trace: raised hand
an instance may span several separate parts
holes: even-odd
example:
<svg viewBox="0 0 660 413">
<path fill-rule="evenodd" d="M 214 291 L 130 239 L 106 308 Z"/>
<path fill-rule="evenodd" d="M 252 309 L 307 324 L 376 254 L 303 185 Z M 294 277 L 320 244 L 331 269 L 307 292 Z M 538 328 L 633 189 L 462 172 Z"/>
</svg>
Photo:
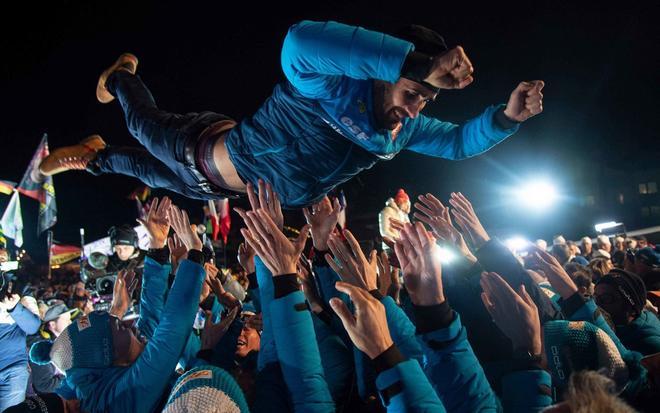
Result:
<svg viewBox="0 0 660 413">
<path fill-rule="evenodd" d="M 438 239 L 444 242 L 455 246 L 464 257 L 469 261 L 473 263 L 477 261 L 476 257 L 471 252 L 461 233 L 452 225 L 449 209 L 442 204 L 436 197 L 429 193 L 425 195 L 420 195 L 418 198 L 420 202 L 414 204 L 415 208 L 420 211 L 413 214 L 416 219 L 429 225 Z"/>
<path fill-rule="evenodd" d="M 239 245 L 237 258 L 239 263 L 244 269 L 248 274 L 255 273 L 255 265 L 254 261 L 255 251 L 248 243 L 244 242 Z"/>
<path fill-rule="evenodd" d="M 212 314 L 209 310 L 205 314 L 205 324 L 201 336 L 201 350 L 206 350 L 213 349 L 226 333 L 239 311 L 239 307 L 238 306 L 231 309 L 227 315 L 218 323 L 214 323 L 212 320 Z"/>
<path fill-rule="evenodd" d="M 474 79 L 472 75 L 474 71 L 473 67 L 465 52 L 461 46 L 456 47 L 441 55 L 436 56 L 433 61 L 431 72 L 428 77 L 424 80 L 428 83 L 440 89 L 462 89 L 472 83 Z"/>
<path fill-rule="evenodd" d="M 159 198 L 154 198 L 151 203 L 146 219 L 137 219 L 137 222 L 146 230 L 149 237 L 150 244 L 150 248 L 159 249 L 165 247 L 170 227 L 170 223 L 168 215 L 169 209 L 171 205 L 171 200 L 166 196 L 159 202 Z"/>
<path fill-rule="evenodd" d="M 117 275 L 113 289 L 113 295 L 109 313 L 116 316 L 121 320 L 128 310 L 131 304 L 131 298 L 139 280 L 135 276 L 135 272 L 131 270 L 121 270 Z"/>
<path fill-rule="evenodd" d="M 259 208 L 265 210 L 279 229 L 282 230 L 284 225 L 284 219 L 278 194 L 274 192 L 270 183 L 266 184 L 263 180 L 259 179 L 258 184 L 258 196 L 255 192 L 253 183 L 247 183 L 247 193 L 252 211 L 257 211 Z M 245 211 L 239 208 L 235 208 L 233 209 L 244 218 Z"/>
<path fill-rule="evenodd" d="M 529 352 L 533 355 L 539 355 L 542 351 L 541 327 L 537 308 L 534 302 L 525 289 L 524 285 L 520 285 L 518 292 L 514 291 L 497 273 L 483 273 L 480 282 L 483 290 L 481 297 L 484 304 L 498 328 L 511 340 L 515 349 L 521 349 Z"/>
<path fill-rule="evenodd" d="M 349 247 L 347 247 L 341 238 L 334 234 L 330 235 L 328 246 L 334 257 L 329 254 L 325 255 L 326 260 L 331 267 L 341 278 L 345 282 L 350 283 L 358 287 L 371 291 L 377 289 L 377 255 L 376 250 L 372 250 L 368 260 L 365 256 L 360 247 L 358 242 L 349 230 L 344 230 L 343 232 Z"/>
<path fill-rule="evenodd" d="M 317 289 L 313 278 L 311 265 L 308 259 L 301 256 L 298 262 L 298 275 L 302 286 L 303 292 L 309 304 L 312 311 L 317 314 L 323 311 L 323 304 Z"/>
<path fill-rule="evenodd" d="M 330 305 L 341 320 L 343 325 L 356 347 L 372 359 L 377 357 L 393 345 L 387 322 L 385 307 L 381 303 L 365 290 L 344 282 L 336 282 L 336 290 L 346 293 L 354 304 L 355 310 L 353 315 L 344 302 L 337 298 L 330 299 Z"/>
<path fill-rule="evenodd" d="M 17 294 L 7 294 L 5 298 L 1 301 L 0 302 L 1 307 L 5 309 L 6 311 L 10 311 L 13 310 L 20 300 L 20 296 Z"/>
<path fill-rule="evenodd" d="M 521 82 L 511 94 L 508 102 L 504 111 L 504 115 L 511 120 L 518 122 L 522 122 L 536 115 L 540 114 L 543 110 L 543 95 L 541 91 L 544 86 L 544 82 L 540 80 Z"/>
<path fill-rule="evenodd" d="M 202 250 L 203 245 L 195 229 L 191 225 L 186 211 L 180 209 L 176 206 L 172 204 L 170 207 L 168 214 L 170 221 L 172 227 L 179 239 L 185 247 L 187 251 L 194 250 Z"/>
<path fill-rule="evenodd" d="M 464 235 L 466 235 L 474 248 L 477 249 L 491 239 L 480 222 L 471 204 L 463 194 L 459 193 L 452 193 L 451 198 L 449 202 L 453 208 L 451 212 L 457 224 L 461 229 Z"/>
<path fill-rule="evenodd" d="M 170 261 L 172 265 L 172 268 L 175 272 L 180 261 L 186 258 L 187 254 L 187 250 L 185 246 L 178 237 L 176 233 L 169 237 L 167 241 L 168 248 L 170 252 Z"/>
<path fill-rule="evenodd" d="M 389 220 L 391 229 L 395 231 L 400 232 L 403 228 L 405 223 L 402 221 L 398 219 L 390 217 Z"/>
<path fill-rule="evenodd" d="M 269 212 L 263 209 L 258 209 L 257 211 L 243 212 L 245 222 L 248 229 L 243 228 L 241 231 L 245 239 L 261 258 L 274 276 L 297 273 L 297 269 L 296 265 L 299 257 L 306 243 L 309 230 L 309 225 L 305 225 L 301 230 L 297 240 L 290 242 L 277 225 L 272 219 Z"/>
<path fill-rule="evenodd" d="M 406 224 L 399 240 L 394 246 L 401 265 L 401 270 L 404 276 L 404 284 L 414 304 L 427 306 L 439 304 L 445 301 L 442 283 L 442 271 L 438 253 L 438 247 L 433 236 L 419 222 L 413 225 Z"/>
<path fill-rule="evenodd" d="M 399 278 L 399 269 L 391 267 L 387 253 L 383 251 L 379 256 L 377 261 L 378 267 L 378 278 L 379 282 L 378 285 L 379 290 L 382 295 L 388 295 L 392 297 L 397 301 L 401 288 L 401 284 Z"/>
<path fill-rule="evenodd" d="M 322 200 L 312 206 L 311 209 L 303 208 L 303 213 L 305 217 L 307 224 L 311 225 L 311 231 L 313 243 L 315 248 L 320 251 L 326 251 L 328 248 L 327 243 L 329 235 L 336 227 L 341 209 L 341 205 L 336 197 L 332 203 L 326 195 Z"/>
<path fill-rule="evenodd" d="M 565 300 L 570 297 L 578 291 L 577 285 L 575 283 L 555 257 L 534 245 L 530 251 L 532 254 L 528 255 L 527 259 L 538 266 L 543 271 L 554 290 Z"/>
<path fill-rule="evenodd" d="M 205 266 L 206 273 L 207 273 L 205 282 L 211 289 L 220 303 L 227 308 L 232 308 L 240 306 L 240 301 L 236 298 L 230 293 L 225 290 L 220 279 L 219 280 L 218 274 L 219 270 L 213 265 L 208 262 Z"/>
</svg>

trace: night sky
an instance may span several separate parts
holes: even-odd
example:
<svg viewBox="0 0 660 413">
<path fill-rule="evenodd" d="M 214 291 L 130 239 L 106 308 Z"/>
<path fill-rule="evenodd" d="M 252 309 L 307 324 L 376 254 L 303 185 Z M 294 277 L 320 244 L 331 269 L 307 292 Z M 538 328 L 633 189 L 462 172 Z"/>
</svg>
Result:
<svg viewBox="0 0 660 413">
<path fill-rule="evenodd" d="M 94 96 L 97 75 L 126 50 L 140 58 L 139 72 L 161 108 L 173 112 L 212 110 L 240 119 L 253 113 L 283 77 L 279 62 L 280 46 L 288 27 L 301 19 L 334 20 L 391 33 L 403 24 L 420 23 L 441 33 L 450 47 L 462 44 L 475 67 L 475 82 L 463 91 L 444 91 L 424 114 L 459 123 L 479 114 L 489 104 L 504 103 L 520 80 L 544 79 L 544 113 L 524 124 L 518 133 L 483 156 L 458 162 L 435 159 L 412 153 L 401 153 L 395 160 L 381 163 L 344 186 L 349 201 L 349 223 L 363 239 L 373 237 L 378 211 L 397 188 L 404 187 L 412 196 L 430 191 L 445 200 L 451 191 L 461 191 L 472 200 L 486 226 L 502 236 L 518 233 L 534 238 L 561 233 L 574 238 L 591 227 L 597 218 L 578 213 L 576 199 L 581 195 L 576 176 L 584 173 L 583 161 L 623 168 L 659 159 L 660 143 L 656 130 L 658 77 L 657 9 L 645 2 L 625 2 L 609 9 L 600 2 L 591 5 L 530 2 L 518 7 L 492 4 L 433 2 L 309 2 L 305 7 L 276 2 L 264 7 L 252 1 L 229 7 L 229 1 L 203 3 L 183 2 L 167 5 L 163 2 L 93 2 L 52 1 L 46 5 L 26 4 L 21 11 L 3 11 L 0 72 L 2 161 L 0 179 L 19 181 L 43 133 L 48 133 L 51 150 L 98 132 L 112 145 L 138 145 L 126 130 L 119 104 L 99 105 Z M 135 222 L 135 204 L 125 198 L 140 182 L 124 176 L 95 177 L 82 171 L 55 176 L 59 223 L 54 227 L 55 239 L 76 244 L 80 227 L 86 227 L 89 241 L 104 236 L 110 225 Z M 551 178 L 566 196 L 556 208 L 541 217 L 519 210 L 503 192 L 503 188 L 518 184 L 534 174 Z M 37 202 L 22 196 L 25 244 L 36 258 L 45 254 L 45 237 L 36 238 Z M 202 202 L 173 197 L 199 220 Z M 288 213 L 289 223 L 296 227 L 302 222 L 300 212 Z M 2 211 L 10 197 L 0 194 Z M 240 225 L 235 215 L 234 230 Z"/>
</svg>

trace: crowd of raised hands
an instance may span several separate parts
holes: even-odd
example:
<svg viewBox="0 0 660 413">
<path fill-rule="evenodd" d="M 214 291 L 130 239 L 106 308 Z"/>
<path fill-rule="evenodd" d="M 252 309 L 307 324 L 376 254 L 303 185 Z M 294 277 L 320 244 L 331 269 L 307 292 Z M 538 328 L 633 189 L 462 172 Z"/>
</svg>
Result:
<svg viewBox="0 0 660 413">
<path fill-rule="evenodd" d="M 382 404 L 389 410 L 456 410 L 467 411 L 495 409 L 530 411 L 553 408 L 586 411 L 593 407 L 588 398 L 567 390 L 569 374 L 583 369 L 599 371 L 598 363 L 561 367 L 561 363 L 575 363 L 565 354 L 557 354 L 556 346 L 544 342 L 544 324 L 549 329 L 583 329 L 585 323 L 593 325 L 625 361 L 627 369 L 639 371 L 640 365 L 620 341 L 598 313 L 593 302 L 579 294 L 576 284 L 552 254 L 531 245 L 525 262 L 488 235 L 467 196 L 452 192 L 447 207 L 433 194 L 420 195 L 414 204 L 416 223 L 390 222 L 400 237 L 386 240 L 388 252 L 364 251 L 350 230 L 337 228 L 337 220 L 341 209 L 338 200 L 326 197 L 303 211 L 307 223 L 295 238 L 288 239 L 282 231 L 283 221 L 277 197 L 268 184 L 260 182 L 257 197 L 252 186 L 248 188 L 252 211 L 237 210 L 247 225 L 241 231 L 247 244 L 263 262 L 274 278 L 296 274 L 309 307 L 315 315 L 339 319 L 352 344 L 373 362 L 382 365 L 382 357 L 388 358 L 389 368 L 409 359 L 418 360 L 426 374 L 409 383 L 405 375 L 400 376 L 396 393 L 379 388 Z M 440 246 L 455 250 L 464 262 L 463 272 L 470 274 L 481 300 L 468 303 L 473 307 L 483 306 L 489 320 L 481 320 L 496 327 L 503 336 L 507 351 L 497 357 L 500 361 L 510 360 L 513 367 L 501 371 L 502 377 L 486 376 L 467 339 L 454 331 L 464 330 L 458 312 L 452 310 L 444 293 Z M 647 372 L 625 384 L 615 383 L 628 389 L 623 397 L 629 403 L 643 410 L 648 407 L 653 372 Z M 407 348 L 400 352 L 397 346 L 408 347 L 400 331 L 402 315 L 413 326 L 423 357 Z M 543 276 L 561 302 L 552 303 L 528 274 L 524 264 L 530 264 Z M 304 253 L 310 234 L 313 246 L 312 266 Z M 396 312 L 387 308 L 394 302 L 399 309 L 407 307 L 400 297 L 403 292 L 407 298 L 408 310 Z M 470 380 L 464 376 L 466 363 L 473 363 Z M 564 337 L 563 350 L 570 353 L 571 339 Z M 564 400 L 564 394 L 572 394 L 580 400 Z M 335 291 L 328 291 L 328 277 L 332 280 Z M 621 380 L 612 374 L 605 382 Z M 608 397 L 616 398 L 616 393 L 603 391 Z M 402 400 L 393 403 L 393 396 L 402 395 Z M 482 341 L 475 346 L 482 348 L 490 344 Z M 427 387 L 432 390 L 424 394 L 418 392 Z M 520 384 L 520 388 L 511 388 L 511 382 Z M 414 393 L 419 400 L 406 399 Z M 592 354 L 599 351 L 593 343 Z"/>
<path fill-rule="evenodd" d="M 90 374 L 86 351 L 78 355 L 75 349 L 98 345 L 73 331 L 56 340 L 46 358 L 68 375 L 67 384 L 87 411 L 154 411 L 164 407 L 166 412 L 265 411 L 329 412 L 334 411 L 442 412 L 503 411 L 613 411 L 653 411 L 659 396 L 654 365 L 616 335 L 622 333 L 606 321 L 593 298 L 581 294 L 574 280 L 552 254 L 531 245 L 524 260 L 485 230 L 468 198 L 460 193 L 451 193 L 447 206 L 432 194 L 421 195 L 415 203 L 414 223 L 391 222 L 398 234 L 383 251 L 363 251 L 352 231 L 339 228 L 340 201 L 326 197 L 302 212 L 307 223 L 293 236 L 284 235 L 284 218 L 277 195 L 268 184 L 260 181 L 256 187 L 248 185 L 249 210 L 235 209 L 245 223 L 237 258 L 250 280 L 246 290 L 234 288 L 208 254 L 188 216 L 166 197 L 152 200 L 147 217 L 139 221 L 148 234 L 150 246 L 141 282 L 140 315 L 134 330 L 113 330 L 115 361 Z M 109 316 L 120 321 L 128 309 L 139 280 L 131 270 L 118 274 Z M 452 248 L 460 259 L 443 268 L 441 248 Z M 207 379 L 201 391 L 190 383 Z M 98 392 L 99 386 L 118 389 L 110 393 Z M 140 392 L 142 382 L 151 384 L 148 393 Z M 180 380 L 171 388 L 175 369 Z M 88 315 L 92 326 L 100 316 Z M 67 329 L 81 328 L 78 322 Z"/>
</svg>

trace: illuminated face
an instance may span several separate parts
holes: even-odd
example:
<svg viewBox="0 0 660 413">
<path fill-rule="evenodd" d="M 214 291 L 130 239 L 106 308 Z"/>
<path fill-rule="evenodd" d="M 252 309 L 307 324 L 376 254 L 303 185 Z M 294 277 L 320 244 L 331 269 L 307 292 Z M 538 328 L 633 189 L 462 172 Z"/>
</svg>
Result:
<svg viewBox="0 0 660 413">
<path fill-rule="evenodd" d="M 247 356 L 250 352 L 255 351 L 259 351 L 260 347 L 260 338 L 261 338 L 256 329 L 251 328 L 246 325 L 243 328 L 238 338 L 237 343 L 235 355 L 239 357 L 243 358 Z"/>
<path fill-rule="evenodd" d="M 133 255 L 135 251 L 135 247 L 134 246 L 122 245 L 115 245 L 114 248 L 115 252 L 120 260 L 122 261 L 126 261 Z"/>
<path fill-rule="evenodd" d="M 67 313 L 61 315 L 55 320 L 48 322 L 48 326 L 49 330 L 53 333 L 55 337 L 58 337 L 61 333 L 65 329 L 72 323 L 71 318 L 71 314 L 67 312 Z"/>
<path fill-rule="evenodd" d="M 374 117 L 376 121 L 376 126 L 381 129 L 395 130 L 405 118 L 416 118 L 428 102 L 434 100 L 436 96 L 434 92 L 420 84 L 404 78 L 400 78 L 396 83 L 390 83 L 382 81 L 375 81 L 374 86 Z"/>
</svg>

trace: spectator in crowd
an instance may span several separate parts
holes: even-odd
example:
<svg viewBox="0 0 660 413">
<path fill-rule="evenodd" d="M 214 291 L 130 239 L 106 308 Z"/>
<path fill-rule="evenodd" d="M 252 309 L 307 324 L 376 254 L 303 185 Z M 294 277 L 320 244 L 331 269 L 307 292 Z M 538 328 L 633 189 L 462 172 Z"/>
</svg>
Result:
<svg viewBox="0 0 660 413">
<path fill-rule="evenodd" d="M 545 240 L 541 239 L 537 239 L 534 244 L 543 250 L 547 250 L 547 243 Z"/>
<path fill-rule="evenodd" d="M 4 272 L 0 272 L 0 404 L 0 413 L 11 406 L 21 403 L 25 399 L 29 376 L 28 367 L 28 360 L 26 348 L 26 337 L 37 332 L 40 325 L 36 300 L 28 296 L 21 296 L 13 290 L 14 284 Z"/>
<path fill-rule="evenodd" d="M 647 238 L 643 235 L 639 235 L 632 238 L 636 241 L 637 245 L 637 249 L 642 249 L 648 246 L 649 246 L 649 244 Z"/>
<path fill-rule="evenodd" d="M 54 300 L 45 312 L 42 321 L 42 326 L 37 334 L 30 335 L 27 339 L 27 345 L 29 349 L 35 343 L 44 340 L 55 340 L 72 322 L 72 318 L 80 312 L 76 309 L 69 309 L 62 301 Z M 38 393 L 53 393 L 60 385 L 64 377 L 52 364 L 42 365 L 30 361 L 31 380 L 33 389 Z"/>
<path fill-rule="evenodd" d="M 618 269 L 615 269 L 600 279 L 595 288 L 595 302 L 610 315 L 615 325 L 617 335 L 628 349 L 639 352 L 644 355 L 648 355 L 660 352 L 660 321 L 656 315 L 644 309 L 646 302 L 646 288 L 641 278 L 633 273 Z"/>
<path fill-rule="evenodd" d="M 633 272 L 641 277 L 645 284 L 648 290 L 656 291 L 660 289 L 660 254 L 656 250 L 649 247 L 645 247 L 637 250 L 631 264 L 627 266 L 628 270 Z"/>
<path fill-rule="evenodd" d="M 612 246 L 609 237 L 605 235 L 599 235 L 597 238 L 597 249 L 600 250 L 604 251 L 611 255 L 613 251 L 612 250 Z"/>
<path fill-rule="evenodd" d="M 586 258 L 587 260 L 591 260 L 593 252 L 592 247 L 592 241 L 590 237 L 584 236 L 581 240 L 581 246 L 582 256 Z"/>
</svg>

